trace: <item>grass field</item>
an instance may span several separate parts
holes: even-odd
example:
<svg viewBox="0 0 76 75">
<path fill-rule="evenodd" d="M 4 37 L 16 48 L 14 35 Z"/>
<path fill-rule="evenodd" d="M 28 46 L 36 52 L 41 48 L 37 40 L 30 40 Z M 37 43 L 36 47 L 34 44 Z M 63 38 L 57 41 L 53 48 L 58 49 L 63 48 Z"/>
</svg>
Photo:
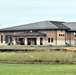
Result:
<svg viewBox="0 0 76 75">
<path fill-rule="evenodd" d="M 0 62 L 9 63 L 29 63 L 27 62 L 32 63 L 36 62 L 41 63 L 47 63 L 45 62 L 54 64 L 57 63 L 64 64 L 68 63 L 66 64 L 76 64 L 76 52 L 64 51 L 53 51 L 47 50 L 45 51 L 37 51 L 31 52 L 33 51 L 29 52 L 0 52 Z"/>
<path fill-rule="evenodd" d="M 0 50 L 3 49 L 43 49 L 43 51 L 39 50 L 41 51 L 34 51 L 20 52 L 22 51 L 18 52 L 13 52 L 15 51 L 11 52 L 0 52 L 0 75 L 76 75 L 76 64 L 75 66 L 76 62 L 76 52 L 72 51 L 66 51 L 62 50 L 58 51 L 50 50 L 50 48 L 53 49 L 51 48 L 55 48 L 53 47 L 42 47 L 44 46 L 40 47 L 36 46 L 38 47 L 20 46 L 0 46 Z M 50 64 L 43 64 L 40 62 L 47 62 Z M 21 63 L 27 63 L 30 62 L 31 64 L 18 64 Z M 36 62 L 34 63 L 38 62 L 38 64 L 33 64 L 32 63 Z M 12 63 L 19 63 L 17 64 L 10 64 Z M 56 48 L 57 48 L 59 47 L 55 47 Z M 61 46 L 60 48 L 62 48 Z M 44 49 L 45 48 L 45 51 Z"/>
<path fill-rule="evenodd" d="M 0 49 L 56 49 L 54 48 L 58 49 L 57 48 L 63 49 L 65 47 L 58 46 L 52 47 L 54 46 L 44 46 L 40 45 L 42 46 L 30 45 L 29 46 L 23 45 L 2 45 L 4 46 L 0 46 Z"/>
<path fill-rule="evenodd" d="M 0 75 L 76 75 L 76 65 L 59 65 L 55 64 L 57 65 L 45 64 L 0 64 Z"/>
</svg>

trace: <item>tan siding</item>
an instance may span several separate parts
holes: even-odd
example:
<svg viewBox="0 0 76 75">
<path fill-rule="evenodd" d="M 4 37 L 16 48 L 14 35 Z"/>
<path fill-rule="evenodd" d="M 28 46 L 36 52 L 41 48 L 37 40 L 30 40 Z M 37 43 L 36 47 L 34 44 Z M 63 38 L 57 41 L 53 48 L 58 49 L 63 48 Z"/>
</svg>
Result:
<svg viewBox="0 0 76 75">
<path fill-rule="evenodd" d="M 64 34 L 65 35 L 65 31 L 63 31 L 59 30 L 58 32 L 57 30 L 57 40 L 64 40 L 65 42 L 65 36 L 60 36 L 58 35 L 60 34 Z"/>
<path fill-rule="evenodd" d="M 75 37 L 74 32 L 71 32 L 71 40 L 76 40 L 76 35 Z"/>
<path fill-rule="evenodd" d="M 68 32 L 65 33 L 66 39 L 66 40 L 70 40 L 70 33 Z"/>
<path fill-rule="evenodd" d="M 44 41 L 44 44 L 48 45 L 49 43 L 48 43 L 48 38 L 53 38 L 54 39 L 54 43 L 52 43 L 50 42 L 50 44 L 56 44 L 56 38 L 57 38 L 57 45 L 59 42 L 62 43 L 63 40 L 63 43 L 65 44 L 65 38 L 66 38 L 66 42 L 67 42 L 67 40 L 70 41 L 70 38 L 71 38 L 71 42 L 73 43 L 73 41 L 75 42 L 76 39 L 76 36 L 74 36 L 74 32 L 66 32 L 63 30 L 62 32 L 61 30 L 57 30 L 57 37 L 56 37 L 56 31 L 55 30 L 49 30 L 49 31 L 39 31 L 39 32 L 46 34 L 46 37 L 45 36 L 28 36 L 28 37 L 20 37 L 20 38 L 24 38 L 27 39 L 27 38 L 37 38 L 38 43 L 41 43 L 39 42 L 40 41 L 40 38 L 43 38 Z M 0 41 L 1 41 L 1 35 L 3 35 L 3 41 L 5 41 L 5 35 L 11 35 L 11 34 L 19 34 L 19 33 L 22 33 L 25 32 L 24 30 L 23 32 L 4 32 L 4 33 L 2 32 L 0 33 Z M 65 36 L 59 36 L 59 34 L 64 34 Z M 15 38 L 14 37 L 12 37 L 13 41 L 15 41 Z M 71 34 L 71 37 L 70 37 L 70 34 Z M 16 37 L 19 38 L 19 37 Z M 72 41 L 72 40 L 74 40 Z"/>
<path fill-rule="evenodd" d="M 53 38 L 55 41 L 56 36 L 55 35 L 55 30 L 53 31 L 49 30 L 51 31 L 41 31 L 39 32 L 43 33 L 47 35 L 46 37 L 46 41 L 48 38 Z"/>
<path fill-rule="evenodd" d="M 1 35 L 3 35 L 3 41 L 5 41 L 5 34 L 4 33 L 0 33 L 0 42 L 1 40 Z"/>
</svg>

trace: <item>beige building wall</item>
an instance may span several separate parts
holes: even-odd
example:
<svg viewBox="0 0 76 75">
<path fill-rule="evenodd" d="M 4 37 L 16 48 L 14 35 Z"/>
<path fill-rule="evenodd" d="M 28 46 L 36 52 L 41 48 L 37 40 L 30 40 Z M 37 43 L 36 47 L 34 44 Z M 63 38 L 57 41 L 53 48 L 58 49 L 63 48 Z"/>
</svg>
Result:
<svg viewBox="0 0 76 75">
<path fill-rule="evenodd" d="M 57 45 L 65 45 L 65 31 L 63 30 L 57 30 Z"/>
<path fill-rule="evenodd" d="M 27 45 L 27 38 L 36 38 L 37 45 L 40 45 L 40 38 L 43 38 L 43 44 L 44 46 L 46 43 L 44 40 L 45 40 L 45 36 L 27 36 L 29 37 L 25 37 L 25 45 Z"/>
<path fill-rule="evenodd" d="M 54 30 L 50 30 L 46 31 L 38 31 L 47 35 L 45 36 L 37 36 L 29 37 L 31 36 L 27 37 L 22 37 L 25 38 L 25 45 L 27 45 L 27 38 L 37 38 L 37 45 L 40 45 L 40 38 L 43 38 L 43 45 L 65 45 L 65 43 L 72 44 L 72 45 L 76 45 L 76 35 L 75 37 L 74 32 L 67 32 L 63 30 L 56 30 L 58 31 Z M 0 43 L 1 45 L 5 45 L 6 44 L 5 41 L 5 36 L 8 35 L 21 33 L 26 32 L 24 31 L 22 32 L 3 32 L 5 33 L 1 32 L 0 33 Z M 53 38 L 53 42 L 49 41 L 51 42 L 48 42 L 48 38 L 51 38 L 49 39 Z M 15 38 L 13 37 L 12 36 L 13 43 L 16 44 Z M 3 35 L 3 43 L 1 43 L 1 35 Z M 58 35 L 62 35 L 61 34 L 65 36 L 60 36 Z M 18 36 L 17 38 L 19 38 Z"/>
<path fill-rule="evenodd" d="M 66 31 L 65 34 L 66 44 L 70 44 L 71 43 L 70 40 L 70 33 Z"/>
<path fill-rule="evenodd" d="M 1 32 L 0 35 L 0 44 L 3 45 L 7 45 L 5 42 L 5 36 L 7 35 L 11 35 L 21 33 L 23 32 Z M 12 38 L 13 44 L 16 44 L 15 38 L 13 36 Z M 3 35 L 3 43 L 1 43 L 1 35 Z"/>
<path fill-rule="evenodd" d="M 46 45 L 56 45 L 56 31 L 54 30 L 51 30 L 47 31 L 38 31 L 47 35 L 46 36 L 44 39 L 45 46 Z M 50 38 L 50 42 L 48 42 L 48 38 Z M 51 42 L 51 38 L 53 38 L 53 42 Z"/>
<path fill-rule="evenodd" d="M 73 34 L 76 32 L 66 32 L 66 41 L 67 43 L 72 45 L 76 45 L 76 36 Z"/>
<path fill-rule="evenodd" d="M 6 45 L 5 42 L 5 35 L 2 31 L 2 33 L 0 33 L 0 44 L 2 45 Z M 1 43 L 1 34 L 3 37 L 3 43 Z"/>
<path fill-rule="evenodd" d="M 73 34 L 76 32 L 71 32 L 71 43 L 72 45 L 76 45 L 76 36 Z"/>
<path fill-rule="evenodd" d="M 65 38 L 66 34 L 65 36 L 66 32 L 63 30 L 56 30 L 58 31 L 54 30 L 49 30 L 51 31 L 40 31 L 43 33 L 47 34 L 46 38 L 45 42 L 46 40 L 46 45 L 65 45 L 65 41 L 66 39 Z M 53 44 L 52 42 L 48 43 L 48 38 L 53 38 L 54 40 Z"/>
</svg>

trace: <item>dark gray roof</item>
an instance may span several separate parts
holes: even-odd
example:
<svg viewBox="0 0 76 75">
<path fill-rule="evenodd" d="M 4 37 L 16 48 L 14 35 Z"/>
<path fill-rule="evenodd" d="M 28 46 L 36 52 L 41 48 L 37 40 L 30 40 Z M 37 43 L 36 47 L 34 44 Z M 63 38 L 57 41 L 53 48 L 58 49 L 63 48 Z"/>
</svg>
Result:
<svg viewBox="0 0 76 75">
<path fill-rule="evenodd" d="M 35 30 L 48 29 L 56 29 L 57 27 L 50 22 L 48 21 L 41 21 L 43 22 L 39 22 L 27 24 L 17 26 L 6 28 L 0 30 L 1 31 L 8 31 L 21 30 Z"/>
<path fill-rule="evenodd" d="M 27 24 L 17 26 L 5 28 L 4 29 L 0 29 L 0 32 L 4 32 L 13 31 L 21 31 L 24 30 L 22 31 L 31 30 L 56 30 L 60 29 L 67 30 L 71 29 L 72 30 L 76 30 L 76 25 L 75 27 L 76 23 L 69 23 L 57 21 L 42 21 L 40 22 L 39 22 Z M 73 28 L 72 26 L 73 24 Z"/>
<path fill-rule="evenodd" d="M 62 24 L 66 22 L 62 22 L 54 21 L 49 21 L 52 23 L 56 26 L 59 28 L 57 29 L 69 29 L 66 25 Z"/>
<path fill-rule="evenodd" d="M 76 22 L 67 22 L 63 24 L 70 28 L 70 31 L 76 31 Z"/>
<path fill-rule="evenodd" d="M 26 36 L 46 36 L 46 34 L 38 32 L 27 32 L 29 33 L 25 32 L 24 33 L 13 35 L 15 37 Z"/>
</svg>

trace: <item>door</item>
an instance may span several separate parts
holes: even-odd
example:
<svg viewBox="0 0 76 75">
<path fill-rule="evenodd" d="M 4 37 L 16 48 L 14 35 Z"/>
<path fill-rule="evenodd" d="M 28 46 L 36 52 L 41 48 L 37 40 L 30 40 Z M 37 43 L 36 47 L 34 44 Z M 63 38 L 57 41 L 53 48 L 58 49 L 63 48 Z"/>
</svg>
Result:
<svg viewBox="0 0 76 75">
<path fill-rule="evenodd" d="M 24 45 L 25 43 L 24 44 L 25 40 L 24 38 L 19 38 L 19 41 L 20 45 Z"/>
<path fill-rule="evenodd" d="M 30 45 L 36 45 L 36 38 L 27 38 L 27 44 Z"/>
<path fill-rule="evenodd" d="M 6 35 L 5 38 L 5 42 L 9 44 L 13 43 L 12 42 L 12 36 L 10 35 Z"/>
<path fill-rule="evenodd" d="M 40 45 L 43 45 L 43 38 L 40 38 Z"/>
</svg>

